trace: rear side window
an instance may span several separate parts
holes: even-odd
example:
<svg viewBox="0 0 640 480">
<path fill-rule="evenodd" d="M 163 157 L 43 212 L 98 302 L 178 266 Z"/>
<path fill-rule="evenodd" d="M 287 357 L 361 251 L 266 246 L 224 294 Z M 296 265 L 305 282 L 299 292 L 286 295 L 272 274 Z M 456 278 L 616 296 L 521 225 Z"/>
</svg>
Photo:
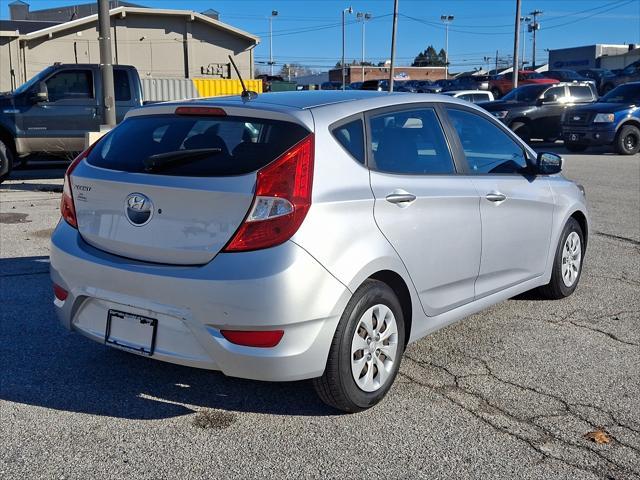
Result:
<svg viewBox="0 0 640 480">
<path fill-rule="evenodd" d="M 125 70 L 117 69 L 114 72 L 114 79 L 115 101 L 127 101 L 131 100 L 131 91 L 128 73 Z"/>
<path fill-rule="evenodd" d="M 572 101 L 579 102 L 584 102 L 593 100 L 592 90 L 587 86 L 569 86 L 569 94 Z"/>
<path fill-rule="evenodd" d="M 455 172 L 455 168 L 441 125 L 433 108 L 421 108 L 419 109 L 396 111 L 373 116 L 370 120 L 372 161 L 371 168 L 383 172 L 403 174 L 451 174 Z"/>
<path fill-rule="evenodd" d="M 364 133 L 362 120 L 359 119 L 346 123 L 332 129 L 332 134 L 344 149 L 355 159 L 361 164 L 365 164 L 364 139 Z"/>
<path fill-rule="evenodd" d="M 214 177 L 246 174 L 257 170 L 270 163 L 310 133 L 303 127 L 289 122 L 241 117 L 218 117 L 196 116 L 155 115 L 129 118 L 108 134 L 90 154 L 87 160 L 91 165 L 109 169 L 135 173 L 150 173 L 178 176 Z M 147 170 L 150 160 L 162 159 L 163 166 L 152 171 Z M 188 153 L 189 149 L 200 151 Z"/>
<path fill-rule="evenodd" d="M 527 165 L 523 149 L 501 129 L 490 121 L 476 114 L 458 109 L 448 108 L 448 114 L 461 142 L 471 173 L 476 174 L 511 174 L 521 172 Z"/>
</svg>

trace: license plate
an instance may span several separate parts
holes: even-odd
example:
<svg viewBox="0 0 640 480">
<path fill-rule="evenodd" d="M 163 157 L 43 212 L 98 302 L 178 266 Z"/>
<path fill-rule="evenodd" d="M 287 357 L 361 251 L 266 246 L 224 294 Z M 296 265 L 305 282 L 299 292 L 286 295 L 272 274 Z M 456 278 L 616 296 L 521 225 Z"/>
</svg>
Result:
<svg viewBox="0 0 640 480">
<path fill-rule="evenodd" d="M 110 309 L 108 313 L 107 323 L 105 335 L 105 343 L 111 346 L 147 356 L 151 356 L 154 352 L 157 327 L 157 319 Z"/>
</svg>

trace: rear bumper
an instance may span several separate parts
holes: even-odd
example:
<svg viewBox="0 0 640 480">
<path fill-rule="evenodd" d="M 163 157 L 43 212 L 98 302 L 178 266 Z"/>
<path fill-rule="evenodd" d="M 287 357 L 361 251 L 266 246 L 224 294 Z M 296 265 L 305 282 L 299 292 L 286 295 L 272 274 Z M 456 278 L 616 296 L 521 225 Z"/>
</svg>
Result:
<svg viewBox="0 0 640 480">
<path fill-rule="evenodd" d="M 615 138 L 616 132 L 615 128 L 610 128 L 605 126 L 601 127 L 587 126 L 576 126 L 562 125 L 562 139 L 566 142 L 597 146 L 598 145 L 607 145 L 613 143 Z"/>
<path fill-rule="evenodd" d="M 219 254 L 208 265 L 183 267 L 159 265 L 134 261 L 100 251 L 85 243 L 77 231 L 61 221 L 52 236 L 51 259 L 51 279 L 70 293 L 65 301 L 55 299 L 54 304 L 62 325 L 101 343 L 105 343 L 107 312 L 111 309 L 158 319 L 158 325 L 153 358 L 183 365 L 218 370 L 229 376 L 270 381 L 287 381 L 322 376 L 335 328 L 352 293 L 304 250 L 291 241 L 271 249 L 252 252 Z M 221 329 L 271 330 L 282 329 L 285 333 L 279 344 L 272 348 L 245 347 L 230 343 L 220 333 Z"/>
</svg>

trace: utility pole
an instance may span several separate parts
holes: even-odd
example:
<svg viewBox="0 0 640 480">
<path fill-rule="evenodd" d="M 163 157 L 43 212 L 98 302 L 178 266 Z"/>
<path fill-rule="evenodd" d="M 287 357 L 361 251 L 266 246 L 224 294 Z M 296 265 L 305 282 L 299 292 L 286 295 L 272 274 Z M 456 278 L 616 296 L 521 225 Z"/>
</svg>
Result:
<svg viewBox="0 0 640 480">
<path fill-rule="evenodd" d="M 357 19 L 362 22 L 362 52 L 361 65 L 362 69 L 361 74 L 361 81 L 365 81 L 365 68 L 364 64 L 365 60 L 365 23 L 373 17 L 370 13 L 357 12 L 356 17 Z"/>
<path fill-rule="evenodd" d="M 519 51 L 520 20 L 521 4 L 521 0 L 516 0 L 516 10 L 514 32 L 513 74 L 512 76 L 513 80 L 513 87 L 514 89 L 518 87 L 518 77 L 519 61 L 518 57 Z"/>
<path fill-rule="evenodd" d="M 389 89 L 389 93 L 393 92 L 394 77 L 395 57 L 396 36 L 397 28 L 398 6 L 398 0 L 394 0 L 394 4 L 393 23 L 392 29 L 391 52 L 390 66 Z"/>
<path fill-rule="evenodd" d="M 115 126 L 116 122 L 116 118 L 114 85 L 111 44 L 110 27 L 109 0 L 98 0 L 99 41 L 100 59 L 100 68 L 103 87 L 103 98 L 101 103 L 104 125 L 111 127 Z"/>
<path fill-rule="evenodd" d="M 496 50 L 495 63 L 495 73 L 497 76 L 498 66 L 498 60 L 499 52 L 500 51 Z"/>
<path fill-rule="evenodd" d="M 529 26 L 529 31 L 533 33 L 533 37 L 532 60 L 532 69 L 535 70 L 536 66 L 536 31 L 540 29 L 540 25 L 537 21 L 537 16 L 544 14 L 539 10 L 535 10 L 529 13 L 533 18 L 533 22 Z"/>
<path fill-rule="evenodd" d="M 273 50 L 272 39 L 273 35 L 272 28 L 272 19 L 278 15 L 278 11 L 274 10 L 272 10 L 271 14 L 269 17 L 269 56 L 270 74 L 272 77 L 274 73 L 273 70 L 274 61 L 273 63 Z"/>
<path fill-rule="evenodd" d="M 346 77 L 345 54 L 345 15 L 353 13 L 353 9 L 351 6 L 342 10 L 342 58 L 341 62 L 342 76 L 342 90 L 344 91 L 346 87 Z"/>
<path fill-rule="evenodd" d="M 530 17 L 526 16 L 527 17 L 520 17 L 522 28 L 521 43 L 522 41 L 522 57 L 521 62 L 522 68 L 524 71 L 526 60 L 525 61 L 526 53 L 525 55 L 526 50 L 526 44 L 525 25 L 532 20 L 531 19 Z"/>
<path fill-rule="evenodd" d="M 448 56 L 449 52 L 448 43 L 449 34 L 448 33 L 449 29 L 449 25 L 454 19 L 454 15 L 441 15 L 440 19 L 445 25 L 445 79 L 448 79 L 448 71 L 449 65 Z"/>
</svg>

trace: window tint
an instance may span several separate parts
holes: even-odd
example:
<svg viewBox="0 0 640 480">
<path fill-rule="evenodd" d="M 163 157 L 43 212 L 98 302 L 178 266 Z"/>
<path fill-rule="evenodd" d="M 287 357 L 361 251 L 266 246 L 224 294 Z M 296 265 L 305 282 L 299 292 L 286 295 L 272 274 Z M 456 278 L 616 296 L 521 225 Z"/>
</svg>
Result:
<svg viewBox="0 0 640 480">
<path fill-rule="evenodd" d="M 259 169 L 271 162 L 310 133 L 300 125 L 287 122 L 241 117 L 224 117 L 153 115 L 146 117 L 134 117 L 126 120 L 108 134 L 91 152 L 87 160 L 90 164 L 100 167 L 128 172 L 145 173 L 144 161 L 151 156 L 174 152 L 179 155 L 188 150 L 209 149 L 216 150 L 207 155 L 197 155 L 185 162 L 170 164 L 154 173 L 165 175 L 210 177 L 246 174 Z"/>
<path fill-rule="evenodd" d="M 372 117 L 370 121 L 371 131 L 372 168 L 385 172 L 409 174 L 445 174 L 454 173 L 455 169 L 441 126 L 435 112 L 432 108 L 425 108 L 408 111 L 401 111 L 391 112 Z"/>
<path fill-rule="evenodd" d="M 114 71 L 114 79 L 115 101 L 127 101 L 131 100 L 131 91 L 128 73 L 124 70 L 116 69 Z"/>
<path fill-rule="evenodd" d="M 81 100 L 94 98 L 92 72 L 89 70 L 66 70 L 56 74 L 48 79 L 46 82 L 50 103 L 64 99 L 79 99 Z"/>
<path fill-rule="evenodd" d="M 452 123 L 459 136 L 471 173 L 477 174 L 498 173 L 517 173 L 527 166 L 523 150 L 516 142 L 497 126 L 488 120 L 476 114 L 457 109 L 449 108 L 448 112 Z"/>
<path fill-rule="evenodd" d="M 475 103 L 489 101 L 489 97 L 487 94 L 483 94 L 479 93 L 477 94 L 473 94 L 472 97 L 472 101 Z"/>
<path fill-rule="evenodd" d="M 591 89 L 587 86 L 569 86 L 569 94 L 573 101 L 578 102 L 585 101 L 589 101 L 593 99 Z"/>
<path fill-rule="evenodd" d="M 364 134 L 362 121 L 358 119 L 334 128 L 332 132 L 337 141 L 360 163 L 364 165 L 365 161 L 364 144 Z"/>
</svg>

